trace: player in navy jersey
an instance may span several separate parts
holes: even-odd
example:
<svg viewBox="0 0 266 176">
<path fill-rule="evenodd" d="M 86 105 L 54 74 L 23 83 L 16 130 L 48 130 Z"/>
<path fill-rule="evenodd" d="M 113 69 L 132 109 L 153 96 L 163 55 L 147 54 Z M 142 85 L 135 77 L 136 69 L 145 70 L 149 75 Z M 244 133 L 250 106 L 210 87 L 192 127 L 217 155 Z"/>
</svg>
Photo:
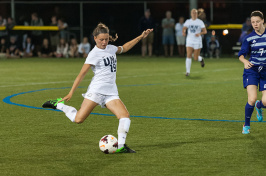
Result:
<svg viewBox="0 0 266 176">
<path fill-rule="evenodd" d="M 252 26 L 254 30 L 248 35 L 242 44 L 241 49 L 238 55 L 240 60 L 244 65 L 243 84 L 247 91 L 248 97 L 248 101 L 245 107 L 245 123 L 243 127 L 242 134 L 250 134 L 250 119 L 252 115 L 255 106 L 257 113 L 257 118 L 259 122 L 263 120 L 262 108 L 266 108 L 266 49 L 266 34 L 264 25 L 264 17 L 262 12 L 258 11 L 253 11 L 251 14 L 251 20 Z M 262 91 L 262 101 L 257 100 L 257 89 L 259 85 L 259 91 Z M 246 61 L 245 57 L 249 54 L 251 59 L 247 60 Z"/>
</svg>

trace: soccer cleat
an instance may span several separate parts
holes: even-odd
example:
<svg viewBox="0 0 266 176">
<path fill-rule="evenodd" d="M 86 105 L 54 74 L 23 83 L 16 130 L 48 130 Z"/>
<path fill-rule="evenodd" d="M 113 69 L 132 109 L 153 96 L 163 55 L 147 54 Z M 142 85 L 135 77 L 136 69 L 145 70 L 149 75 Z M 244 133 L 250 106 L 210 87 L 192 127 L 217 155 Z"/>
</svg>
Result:
<svg viewBox="0 0 266 176">
<path fill-rule="evenodd" d="M 250 132 L 250 126 L 244 126 L 243 124 L 243 129 L 242 134 L 249 134 Z"/>
<path fill-rule="evenodd" d="M 205 65 L 204 58 L 202 56 L 202 61 L 200 61 L 201 63 L 201 67 L 204 67 Z"/>
<path fill-rule="evenodd" d="M 117 149 L 115 153 L 135 153 L 137 152 L 131 149 L 125 144 L 123 145 L 125 146 L 119 149 Z"/>
<path fill-rule="evenodd" d="M 49 100 L 45 102 L 42 106 L 44 108 L 49 108 L 56 109 L 56 107 L 59 101 L 63 99 L 62 98 L 58 98 L 55 100 Z M 64 103 L 64 101 L 63 101 L 59 103 Z"/>
<path fill-rule="evenodd" d="M 189 76 L 191 74 L 187 72 L 185 75 L 185 76 Z"/>
<path fill-rule="evenodd" d="M 257 113 L 257 118 L 259 122 L 262 122 L 263 120 L 263 112 L 262 108 L 258 109 L 260 108 L 257 108 L 257 104 L 259 101 L 258 99 L 255 104 L 255 106 Z"/>
</svg>

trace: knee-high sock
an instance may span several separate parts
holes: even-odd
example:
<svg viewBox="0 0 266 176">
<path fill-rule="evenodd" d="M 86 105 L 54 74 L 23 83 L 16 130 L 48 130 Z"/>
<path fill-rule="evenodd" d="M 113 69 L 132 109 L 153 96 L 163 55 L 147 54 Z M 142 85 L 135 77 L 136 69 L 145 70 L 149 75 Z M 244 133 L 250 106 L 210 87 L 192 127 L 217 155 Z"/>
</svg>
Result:
<svg viewBox="0 0 266 176">
<path fill-rule="evenodd" d="M 62 103 L 58 103 L 56 108 L 64 112 L 67 117 L 73 122 L 75 122 L 75 118 L 77 113 L 77 111 L 74 107 L 66 105 Z"/>
<path fill-rule="evenodd" d="M 203 58 L 201 57 L 203 56 L 198 56 L 198 61 L 201 62 Z"/>
<path fill-rule="evenodd" d="M 266 106 L 263 105 L 262 101 L 259 101 L 256 105 L 257 108 L 261 109 L 262 108 L 266 108 Z"/>
<path fill-rule="evenodd" d="M 129 118 L 122 118 L 119 120 L 118 133 L 118 149 L 123 147 L 125 143 L 128 131 L 129 131 L 129 129 L 131 121 Z"/>
<path fill-rule="evenodd" d="M 190 73 L 191 66 L 192 62 L 192 59 L 190 58 L 186 58 L 186 73 Z"/>
<path fill-rule="evenodd" d="M 254 106 L 252 106 L 247 103 L 245 107 L 245 122 L 244 126 L 250 126 L 250 121 L 254 108 Z"/>
</svg>

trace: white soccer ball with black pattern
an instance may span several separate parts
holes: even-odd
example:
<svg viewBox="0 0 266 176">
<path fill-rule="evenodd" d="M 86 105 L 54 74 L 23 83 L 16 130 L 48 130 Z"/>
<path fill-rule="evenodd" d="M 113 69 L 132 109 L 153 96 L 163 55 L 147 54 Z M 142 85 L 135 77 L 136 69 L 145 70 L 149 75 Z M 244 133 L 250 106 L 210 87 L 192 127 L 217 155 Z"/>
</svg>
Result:
<svg viewBox="0 0 266 176">
<path fill-rule="evenodd" d="M 106 154 L 115 153 L 115 151 L 116 151 L 118 147 L 118 143 L 117 138 L 112 135 L 106 135 L 102 137 L 99 142 L 99 147 L 102 152 Z"/>
</svg>

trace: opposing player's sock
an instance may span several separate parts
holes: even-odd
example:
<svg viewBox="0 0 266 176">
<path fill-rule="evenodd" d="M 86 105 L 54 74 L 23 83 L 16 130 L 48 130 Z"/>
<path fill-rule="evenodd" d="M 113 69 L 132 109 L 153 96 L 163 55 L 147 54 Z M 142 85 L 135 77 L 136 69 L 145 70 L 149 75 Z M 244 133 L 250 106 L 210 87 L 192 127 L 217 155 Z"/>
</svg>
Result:
<svg viewBox="0 0 266 176">
<path fill-rule="evenodd" d="M 119 120 L 118 133 L 118 149 L 122 148 L 122 146 L 123 148 L 126 140 L 127 134 L 128 133 L 131 121 L 129 118 L 122 118 Z"/>
<path fill-rule="evenodd" d="M 250 121 L 254 108 L 254 106 L 252 106 L 247 103 L 245 107 L 245 122 L 244 126 L 250 126 Z"/>
<path fill-rule="evenodd" d="M 186 76 L 189 76 L 191 68 L 192 60 L 191 58 L 186 58 Z"/>
<path fill-rule="evenodd" d="M 58 103 L 56 108 L 64 112 L 67 117 L 73 122 L 75 122 L 75 118 L 77 113 L 77 111 L 74 107 L 66 105 L 62 103 Z"/>
</svg>

